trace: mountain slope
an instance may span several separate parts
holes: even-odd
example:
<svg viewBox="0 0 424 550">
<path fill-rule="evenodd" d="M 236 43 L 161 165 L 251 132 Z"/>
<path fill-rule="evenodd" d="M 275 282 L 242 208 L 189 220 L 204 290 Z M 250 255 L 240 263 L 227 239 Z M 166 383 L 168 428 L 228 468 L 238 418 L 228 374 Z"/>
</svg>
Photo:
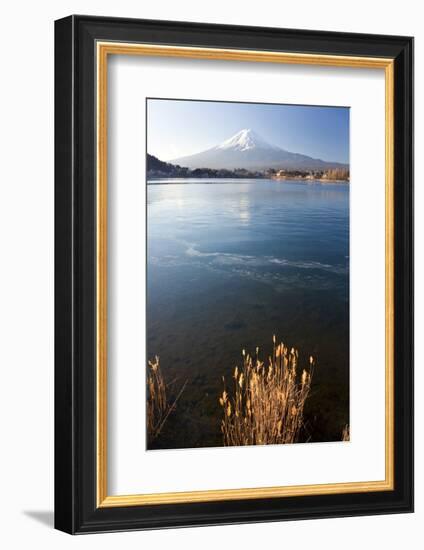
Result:
<svg viewBox="0 0 424 550">
<path fill-rule="evenodd" d="M 155 156 L 147 153 L 146 164 L 147 172 L 152 171 L 156 171 L 161 172 L 165 174 L 170 174 L 174 172 L 176 167 L 172 164 L 162 161 Z"/>
<path fill-rule="evenodd" d="M 192 168 L 234 169 L 241 168 L 259 170 L 270 168 L 315 170 L 345 167 L 347 166 L 336 162 L 328 162 L 297 153 L 287 151 L 277 146 L 268 143 L 254 131 L 250 129 L 243 129 L 233 136 L 213 148 L 191 155 L 172 160 L 171 163 Z"/>
</svg>

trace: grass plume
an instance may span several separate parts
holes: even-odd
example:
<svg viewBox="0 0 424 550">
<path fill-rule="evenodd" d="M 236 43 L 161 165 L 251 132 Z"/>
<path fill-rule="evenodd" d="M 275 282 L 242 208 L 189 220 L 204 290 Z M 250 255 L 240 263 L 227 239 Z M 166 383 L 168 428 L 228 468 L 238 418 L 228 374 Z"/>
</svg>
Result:
<svg viewBox="0 0 424 550">
<path fill-rule="evenodd" d="M 221 424 L 224 446 L 277 444 L 292 443 L 296 442 L 303 424 L 303 414 L 304 406 L 310 390 L 314 360 L 310 357 L 308 366 L 300 371 L 298 363 L 298 352 L 294 348 L 290 349 L 282 343 L 276 344 L 276 338 L 274 334 L 272 358 L 270 355 L 267 366 L 259 357 L 258 347 L 254 357 L 242 350 L 243 365 L 240 369 L 236 367 L 233 374 L 233 394 L 229 394 L 224 383 L 224 391 L 218 400 L 223 410 L 223 418 Z"/>
<path fill-rule="evenodd" d="M 157 355 L 153 361 L 148 360 L 147 389 L 147 432 L 149 441 L 155 440 L 160 434 L 170 414 L 175 410 L 177 401 L 184 390 L 186 384 L 185 382 L 175 399 L 171 402 L 169 398 L 167 389 L 169 385 L 166 384 L 163 374 L 161 370 L 159 357 Z"/>
</svg>

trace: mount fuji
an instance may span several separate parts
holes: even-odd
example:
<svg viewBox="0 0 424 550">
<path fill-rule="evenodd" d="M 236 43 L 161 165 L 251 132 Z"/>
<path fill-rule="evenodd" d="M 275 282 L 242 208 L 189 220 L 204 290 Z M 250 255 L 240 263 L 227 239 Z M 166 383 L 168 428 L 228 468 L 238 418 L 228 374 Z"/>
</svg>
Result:
<svg viewBox="0 0 424 550">
<path fill-rule="evenodd" d="M 202 152 L 168 161 L 174 164 L 190 168 L 235 169 L 246 169 L 261 170 L 270 168 L 285 169 L 292 169 L 315 170 L 337 168 L 347 168 L 347 165 L 335 162 L 329 162 L 285 150 L 275 145 L 269 143 L 251 129 L 242 129 L 234 135 L 220 144 Z"/>
</svg>

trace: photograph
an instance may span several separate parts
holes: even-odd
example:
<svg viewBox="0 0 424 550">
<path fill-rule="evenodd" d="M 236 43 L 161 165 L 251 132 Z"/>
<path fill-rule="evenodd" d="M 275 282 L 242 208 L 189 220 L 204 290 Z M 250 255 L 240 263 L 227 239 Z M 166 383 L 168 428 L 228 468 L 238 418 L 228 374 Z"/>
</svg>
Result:
<svg viewBox="0 0 424 550">
<path fill-rule="evenodd" d="M 139 367 L 146 370 L 146 450 L 337 442 L 343 445 L 350 441 L 349 329 L 349 224 L 350 168 L 349 151 L 350 111 L 348 106 L 297 105 L 185 99 L 146 98 L 146 180 L 139 183 L 146 186 L 147 221 L 146 302 L 146 364 Z"/>
</svg>

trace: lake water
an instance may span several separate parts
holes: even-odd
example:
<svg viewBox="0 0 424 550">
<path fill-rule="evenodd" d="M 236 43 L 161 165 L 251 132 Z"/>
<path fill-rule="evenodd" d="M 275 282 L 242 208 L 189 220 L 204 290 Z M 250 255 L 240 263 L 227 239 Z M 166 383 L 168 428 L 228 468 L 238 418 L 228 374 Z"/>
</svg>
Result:
<svg viewBox="0 0 424 550">
<path fill-rule="evenodd" d="M 174 380 L 177 390 L 187 379 L 187 385 L 155 448 L 199 447 L 221 445 L 219 395 L 222 390 L 222 376 L 230 377 L 235 365 L 240 365 L 242 349 L 253 352 L 258 345 L 263 359 L 272 351 L 272 335 L 299 350 L 301 363 L 312 354 L 317 360 L 310 397 L 307 402 L 304 441 L 323 441 L 340 440 L 342 428 L 349 420 L 349 185 L 266 180 L 157 180 L 148 184 L 147 357 L 160 356 L 162 370 L 168 380 Z"/>
</svg>

